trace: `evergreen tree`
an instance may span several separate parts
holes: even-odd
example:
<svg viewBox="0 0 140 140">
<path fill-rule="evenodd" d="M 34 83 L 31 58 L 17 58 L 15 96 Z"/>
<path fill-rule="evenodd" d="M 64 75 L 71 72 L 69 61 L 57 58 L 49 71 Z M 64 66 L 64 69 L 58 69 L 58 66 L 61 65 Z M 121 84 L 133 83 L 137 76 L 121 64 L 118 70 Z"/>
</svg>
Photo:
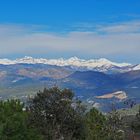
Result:
<svg viewBox="0 0 140 140">
<path fill-rule="evenodd" d="M 105 127 L 106 123 L 106 119 L 105 116 L 96 109 L 94 108 L 92 108 L 86 115 L 86 123 L 87 125 L 88 137 L 85 139 L 90 140 L 105 140 L 106 133 L 105 129 L 106 125 Z"/>
<path fill-rule="evenodd" d="M 6 101 L 0 101 L 0 140 L 41 140 L 41 135 L 38 134 L 37 130 L 29 127 L 27 123 L 28 115 L 29 114 L 25 111 L 23 111 L 24 106 L 23 102 L 22 104 L 19 100 L 8 100 Z"/>
<path fill-rule="evenodd" d="M 48 89 L 44 89 L 44 91 L 42 91 L 38 92 L 36 96 L 32 99 L 30 99 L 30 104 L 29 109 L 31 113 L 30 120 L 30 124 L 35 127 L 39 128 L 40 132 L 44 135 L 44 139 L 51 140 L 58 140 L 62 139 L 69 140 L 80 140 L 85 139 L 85 130 L 84 132 L 85 127 L 83 121 L 83 115 L 84 111 L 79 101 L 73 101 L 73 92 L 67 89 L 62 90 L 56 87 L 55 87 Z"/>
</svg>

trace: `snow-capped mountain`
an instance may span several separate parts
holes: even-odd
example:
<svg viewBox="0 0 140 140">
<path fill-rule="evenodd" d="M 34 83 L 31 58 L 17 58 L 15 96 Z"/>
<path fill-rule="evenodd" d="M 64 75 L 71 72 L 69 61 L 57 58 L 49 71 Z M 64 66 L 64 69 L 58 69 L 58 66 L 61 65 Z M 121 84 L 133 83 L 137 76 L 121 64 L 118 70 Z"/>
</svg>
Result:
<svg viewBox="0 0 140 140">
<path fill-rule="evenodd" d="M 23 58 L 22 58 L 14 60 L 4 59 L 0 59 L 0 64 L 6 65 L 17 64 L 23 63 L 26 64 L 44 64 L 60 66 L 68 66 L 72 68 L 72 69 L 79 70 L 94 70 L 104 72 L 109 72 L 107 71 L 114 72 L 124 72 L 134 70 L 140 70 L 140 65 L 135 65 L 135 66 L 131 64 L 127 63 L 118 63 L 112 62 L 104 58 L 98 59 L 89 59 L 91 60 L 80 59 L 76 57 L 72 57 L 68 59 L 62 59 L 64 58 L 56 59 L 50 59 L 38 58 L 34 58 L 26 56 Z"/>
<path fill-rule="evenodd" d="M 140 64 L 136 65 L 133 69 L 134 70 L 140 70 Z"/>
<path fill-rule="evenodd" d="M 80 59 L 76 57 L 73 57 L 69 59 L 62 59 L 64 58 L 56 59 L 49 59 L 39 58 L 25 57 L 18 59 L 14 60 L 4 59 L 0 59 L 0 88 L 1 86 L 0 95 L 2 99 L 4 99 L 15 96 L 22 98 L 29 94 L 33 94 L 37 92 L 35 91 L 41 90 L 45 87 L 49 87 L 56 86 L 64 88 L 68 88 L 72 89 L 77 97 L 81 97 L 82 100 L 90 99 L 90 101 L 94 101 L 102 106 L 106 108 L 105 104 L 109 105 L 111 101 L 116 101 L 120 106 L 121 100 L 125 99 L 134 98 L 140 103 L 140 65 L 135 65 L 124 63 L 115 63 L 103 58 L 101 59 L 94 59 L 88 60 Z"/>
</svg>

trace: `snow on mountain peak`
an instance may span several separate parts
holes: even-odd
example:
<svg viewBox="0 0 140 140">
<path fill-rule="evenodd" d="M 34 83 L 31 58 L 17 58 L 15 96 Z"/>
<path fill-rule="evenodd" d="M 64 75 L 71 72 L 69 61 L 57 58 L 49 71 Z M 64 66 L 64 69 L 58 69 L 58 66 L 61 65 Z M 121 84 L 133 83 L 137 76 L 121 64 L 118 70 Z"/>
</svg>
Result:
<svg viewBox="0 0 140 140">
<path fill-rule="evenodd" d="M 60 66 L 68 66 L 75 67 L 86 68 L 90 70 L 95 69 L 100 69 L 101 71 L 105 71 L 109 69 L 109 68 L 118 67 L 120 68 L 132 66 L 131 64 L 125 63 L 116 63 L 104 58 L 96 59 L 84 60 L 86 59 L 80 59 L 76 57 L 72 57 L 68 59 L 58 58 L 60 59 L 51 59 L 39 58 L 35 58 L 28 56 L 23 57 L 25 58 L 21 58 L 14 60 L 4 59 L 0 59 L 0 64 L 8 65 L 13 64 L 18 64 L 22 63 L 29 64 L 46 64 Z M 139 69 L 140 69 L 140 67 L 136 68 Z"/>
<path fill-rule="evenodd" d="M 100 62 L 110 63 L 112 62 L 105 58 L 101 58 L 97 60 Z"/>
<path fill-rule="evenodd" d="M 0 59 L 0 64 L 7 65 L 14 64 L 16 63 L 12 60 L 11 60 L 4 58 L 5 59 Z"/>
<path fill-rule="evenodd" d="M 140 70 L 140 64 L 136 65 L 133 69 L 134 70 Z"/>
</svg>

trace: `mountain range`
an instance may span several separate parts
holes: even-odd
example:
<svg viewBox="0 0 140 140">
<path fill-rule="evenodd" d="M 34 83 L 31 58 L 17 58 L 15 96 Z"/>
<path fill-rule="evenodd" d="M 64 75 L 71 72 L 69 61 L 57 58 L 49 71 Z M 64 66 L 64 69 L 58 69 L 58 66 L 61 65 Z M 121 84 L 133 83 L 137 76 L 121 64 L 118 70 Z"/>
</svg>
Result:
<svg viewBox="0 0 140 140">
<path fill-rule="evenodd" d="M 30 57 L 26 57 L 14 60 L 4 59 L 0 59 L 0 98 L 3 99 L 11 97 L 17 97 L 26 100 L 28 96 L 35 94 L 39 90 L 43 89 L 45 87 L 58 86 L 64 88 L 68 88 L 72 89 L 75 93 L 77 98 L 79 98 L 87 103 L 92 104 L 90 105 L 95 105 L 103 110 L 108 110 L 108 106 L 113 102 L 115 102 L 118 108 L 123 107 L 123 101 L 128 99 L 132 99 L 139 103 L 140 101 L 140 65 L 138 64 L 133 65 L 128 63 L 115 63 L 103 58 L 101 59 L 95 59 L 88 60 L 80 59 L 76 57 L 73 57 L 69 59 L 42 59 L 44 58 L 37 59 Z"/>
<path fill-rule="evenodd" d="M 19 64 L 45 64 L 59 66 L 68 66 L 72 68 L 72 69 L 81 70 L 92 70 L 104 72 L 112 71 L 113 72 L 123 72 L 133 70 L 140 70 L 140 66 L 139 64 L 133 65 L 129 63 L 118 63 L 112 62 L 104 58 L 98 59 L 89 59 L 91 60 L 80 59 L 76 57 L 72 57 L 68 59 L 62 59 L 64 58 L 56 59 L 49 59 L 39 58 L 39 59 L 26 56 L 24 58 L 16 59 L 17 60 L 4 59 L 0 59 L 0 64 L 6 65 Z"/>
</svg>

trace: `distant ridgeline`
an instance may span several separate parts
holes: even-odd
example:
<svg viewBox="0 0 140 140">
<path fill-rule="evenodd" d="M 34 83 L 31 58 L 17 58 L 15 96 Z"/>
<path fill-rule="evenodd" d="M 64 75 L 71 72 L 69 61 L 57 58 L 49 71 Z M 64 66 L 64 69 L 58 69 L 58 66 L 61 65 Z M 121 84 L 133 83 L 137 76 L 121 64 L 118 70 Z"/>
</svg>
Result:
<svg viewBox="0 0 140 140">
<path fill-rule="evenodd" d="M 69 59 L 42 59 L 44 58 L 36 59 L 31 57 L 27 57 L 19 59 L 14 60 L 4 59 L 0 59 L 0 98 L 2 99 L 14 97 L 17 97 L 25 101 L 28 95 L 34 95 L 37 91 L 43 89 L 44 87 L 48 87 L 57 86 L 63 88 L 70 88 L 75 92 L 75 96 L 81 100 L 88 104 L 93 105 L 104 111 L 108 111 L 112 103 L 115 103 L 118 108 L 123 108 L 124 106 L 123 102 L 126 100 L 131 99 L 135 100 L 136 103 L 140 103 L 140 64 L 134 65 L 126 63 L 115 63 L 103 58 L 101 59 L 94 59 L 88 60 L 80 59 L 76 57 L 73 57 Z"/>
</svg>

